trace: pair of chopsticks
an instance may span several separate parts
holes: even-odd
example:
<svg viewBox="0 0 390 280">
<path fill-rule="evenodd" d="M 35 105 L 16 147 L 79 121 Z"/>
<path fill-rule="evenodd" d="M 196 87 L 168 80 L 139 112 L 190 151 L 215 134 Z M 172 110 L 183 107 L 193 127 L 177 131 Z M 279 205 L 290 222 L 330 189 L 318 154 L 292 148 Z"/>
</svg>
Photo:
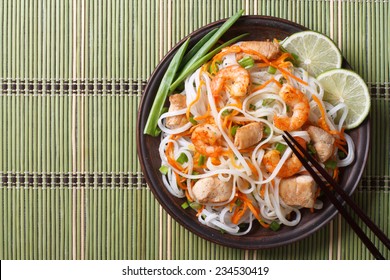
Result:
<svg viewBox="0 0 390 280">
<path fill-rule="evenodd" d="M 321 189 L 349 224 L 358 236 L 376 259 L 385 259 L 383 255 L 379 251 L 351 216 L 337 196 L 333 193 L 317 173 L 310 165 L 309 161 L 313 166 L 332 187 L 335 191 L 357 215 L 368 227 L 383 243 L 390 251 L 390 240 L 373 222 L 339 185 L 327 172 L 289 133 L 285 131 L 285 135 L 282 136 L 288 145 L 301 162 L 306 169 L 311 175 Z"/>
</svg>

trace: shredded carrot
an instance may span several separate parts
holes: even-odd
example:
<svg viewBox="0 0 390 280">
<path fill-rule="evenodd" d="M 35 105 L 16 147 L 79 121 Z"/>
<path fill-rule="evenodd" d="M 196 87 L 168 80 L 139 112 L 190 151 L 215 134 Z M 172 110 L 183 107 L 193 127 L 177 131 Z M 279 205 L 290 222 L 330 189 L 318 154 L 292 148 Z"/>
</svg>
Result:
<svg viewBox="0 0 390 280">
<path fill-rule="evenodd" d="M 185 193 L 186 197 L 189 202 L 192 202 L 193 200 L 189 193 L 187 189 L 186 188 Z"/>
<path fill-rule="evenodd" d="M 285 76 L 288 76 L 292 78 L 302 84 L 307 86 L 309 84 L 306 82 L 294 75 L 289 71 L 283 68 L 279 67 L 277 67 L 279 71 L 283 74 L 284 74 L 285 78 L 288 78 Z"/>
<path fill-rule="evenodd" d="M 272 82 L 274 82 L 278 87 L 282 87 L 282 85 L 276 80 L 272 77 L 272 78 L 268 80 L 264 83 L 252 89 L 252 93 L 262 89 L 266 87 L 266 86 Z"/>
<path fill-rule="evenodd" d="M 253 164 L 250 160 L 246 160 L 247 163 L 249 167 L 255 176 L 258 176 L 258 172 L 254 165 Z"/>
<path fill-rule="evenodd" d="M 243 216 L 248 208 L 248 205 L 245 203 L 244 202 L 241 206 L 237 206 L 234 213 L 231 218 L 231 222 L 235 224 L 238 224 L 239 221 Z"/>
<path fill-rule="evenodd" d="M 203 80 L 201 80 L 198 88 L 196 98 L 191 102 L 187 108 L 186 115 L 187 119 L 191 118 L 190 117 L 190 112 L 191 108 L 200 98 L 202 87 L 204 84 Z"/>
<path fill-rule="evenodd" d="M 242 51 L 240 47 L 236 45 L 235 45 L 225 48 L 219 53 L 214 56 L 211 62 L 212 64 L 219 60 L 221 60 L 223 56 L 224 56 L 231 53 L 238 53 Z"/>
<path fill-rule="evenodd" d="M 177 183 L 180 188 L 184 190 L 188 189 L 187 188 L 186 184 L 184 183 L 186 180 L 186 178 L 179 177 L 181 176 L 175 172 L 174 172 L 176 177 Z"/>
<path fill-rule="evenodd" d="M 335 168 L 333 173 L 333 177 L 337 182 L 339 175 L 339 168 Z"/>
</svg>

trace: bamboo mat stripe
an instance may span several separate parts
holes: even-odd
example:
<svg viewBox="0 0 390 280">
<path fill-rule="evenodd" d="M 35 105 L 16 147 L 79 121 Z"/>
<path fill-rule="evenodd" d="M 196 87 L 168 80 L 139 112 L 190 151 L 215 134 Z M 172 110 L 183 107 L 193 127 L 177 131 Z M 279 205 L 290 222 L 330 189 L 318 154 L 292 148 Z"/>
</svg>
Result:
<svg viewBox="0 0 390 280">
<path fill-rule="evenodd" d="M 340 216 L 312 236 L 293 244 L 270 250 L 249 251 L 223 247 L 197 237 L 180 226 L 162 209 L 147 186 L 136 155 L 135 125 L 139 103 L 149 77 L 156 65 L 175 43 L 199 27 L 219 19 L 228 17 L 243 7 L 246 14 L 275 16 L 290 20 L 330 36 L 339 46 L 343 55 L 368 84 L 372 98 L 371 114 L 372 142 L 370 156 L 362 179 L 353 198 L 386 233 L 390 235 L 390 111 L 390 28 L 390 12 L 389 1 L 369 0 L 256 0 L 198 0 L 194 1 L 148 0 L 143 1 L 107 0 L 86 1 L 82 0 L 2 0 L 0 7 L 0 259 L 371 259 L 371 256 Z M 386 257 L 390 255 L 381 248 Z"/>
</svg>

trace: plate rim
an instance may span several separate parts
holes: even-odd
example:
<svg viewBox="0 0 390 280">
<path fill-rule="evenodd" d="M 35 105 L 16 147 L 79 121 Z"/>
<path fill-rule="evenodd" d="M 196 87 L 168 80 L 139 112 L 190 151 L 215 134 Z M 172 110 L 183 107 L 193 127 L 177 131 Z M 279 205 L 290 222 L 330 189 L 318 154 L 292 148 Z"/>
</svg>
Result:
<svg viewBox="0 0 390 280">
<path fill-rule="evenodd" d="M 138 109 L 137 117 L 136 136 L 137 154 L 144 177 L 148 185 L 154 196 L 167 213 L 176 221 L 185 228 L 196 235 L 214 243 L 232 248 L 245 249 L 261 249 L 274 248 L 297 242 L 311 235 L 329 223 L 338 213 L 337 209 L 332 204 L 320 214 L 325 217 L 320 222 L 311 226 L 309 222 L 305 224 L 305 228 L 309 226 L 309 229 L 304 231 L 301 235 L 295 233 L 295 237 L 274 243 L 262 244 L 252 244 L 249 242 L 240 243 L 234 242 L 224 242 L 225 238 L 219 238 L 214 234 L 206 234 L 200 229 L 204 228 L 198 223 L 196 227 L 192 226 L 195 224 L 193 220 L 188 221 L 183 214 L 175 212 L 162 198 L 152 179 L 153 172 L 147 169 L 144 155 L 143 138 L 152 136 L 143 134 L 142 117 L 142 113 L 141 109 L 147 98 L 152 98 L 146 94 L 152 86 L 152 82 L 162 69 L 165 63 L 171 59 L 180 46 L 190 37 L 193 39 L 194 35 L 198 35 L 204 31 L 216 26 L 220 25 L 228 19 L 222 19 L 205 25 L 195 30 L 186 36 L 171 48 L 156 66 L 151 74 L 143 91 Z M 348 194 L 350 195 L 356 190 L 357 186 L 361 180 L 363 173 L 367 163 L 368 156 L 371 146 L 371 134 L 370 119 L 369 115 L 364 122 L 356 129 L 365 129 L 366 133 L 364 138 L 362 138 L 365 142 L 367 147 L 361 161 L 363 165 L 356 174 L 357 180 L 355 180 Z M 300 29 L 302 31 L 310 29 L 297 23 L 281 18 L 271 16 L 251 15 L 241 17 L 238 21 L 251 20 L 262 20 L 281 23 Z M 345 58 L 343 58 L 344 64 L 351 68 Z M 216 232 L 213 228 L 208 228 L 212 231 Z M 256 240 L 263 238 L 255 237 Z M 241 236 L 247 239 L 245 236 Z"/>
</svg>

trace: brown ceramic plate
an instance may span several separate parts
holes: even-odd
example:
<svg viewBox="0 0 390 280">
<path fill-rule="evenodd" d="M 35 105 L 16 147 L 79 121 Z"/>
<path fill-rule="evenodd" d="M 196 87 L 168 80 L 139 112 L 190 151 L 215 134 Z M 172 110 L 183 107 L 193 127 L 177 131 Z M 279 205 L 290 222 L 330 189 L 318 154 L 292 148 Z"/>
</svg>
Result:
<svg viewBox="0 0 390 280">
<path fill-rule="evenodd" d="M 262 228 L 255 222 L 252 231 L 244 236 L 235 236 L 227 234 L 223 234 L 219 231 L 205 226 L 199 223 L 194 211 L 181 209 L 181 204 L 185 201 L 172 196 L 164 187 L 159 169 L 161 164 L 158 152 L 160 137 L 153 137 L 142 134 L 155 96 L 161 80 L 174 54 L 187 37 L 180 42 L 167 54 L 154 71 L 149 80 L 142 97 L 139 109 L 137 128 L 137 150 L 144 175 L 149 186 L 158 201 L 173 218 L 186 228 L 199 236 L 215 243 L 235 248 L 250 249 L 258 249 L 275 247 L 291 243 L 304 238 L 315 232 L 327 223 L 336 215 L 337 211 L 329 201 L 325 200 L 323 209 L 311 213 L 306 209 L 302 210 L 302 218 L 299 224 L 294 227 L 282 226 L 280 230 L 276 232 Z M 302 26 L 292 22 L 278 18 L 261 16 L 244 16 L 239 19 L 222 38 L 225 41 L 249 31 L 250 35 L 243 39 L 247 40 L 283 39 L 294 33 L 308 29 Z M 370 139 L 370 129 L 369 122 L 367 119 L 362 125 L 348 133 L 353 139 L 356 146 L 356 157 L 354 163 L 343 170 L 341 174 L 341 184 L 348 194 L 352 194 L 360 180 L 368 155 Z M 225 20 L 221 20 L 201 28 L 191 34 L 190 48 L 208 32 L 214 28 L 222 25 Z M 344 67 L 349 68 L 348 64 L 344 59 Z"/>
</svg>

